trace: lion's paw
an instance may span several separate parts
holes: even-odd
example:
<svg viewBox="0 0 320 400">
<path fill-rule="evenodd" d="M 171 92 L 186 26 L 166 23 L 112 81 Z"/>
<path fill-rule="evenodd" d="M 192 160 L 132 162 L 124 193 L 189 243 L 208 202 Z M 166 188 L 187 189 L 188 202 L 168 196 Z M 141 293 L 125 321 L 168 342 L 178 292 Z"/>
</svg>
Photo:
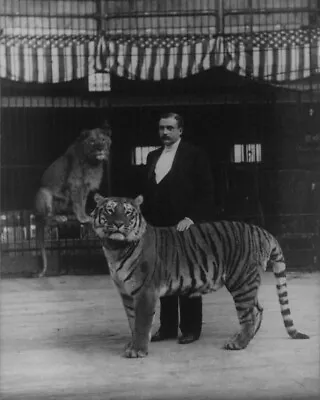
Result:
<svg viewBox="0 0 320 400">
<path fill-rule="evenodd" d="M 131 342 L 126 345 L 124 350 L 124 354 L 123 354 L 125 358 L 143 358 L 147 356 L 148 355 L 148 351 L 145 349 L 137 349 L 133 346 Z"/>
<path fill-rule="evenodd" d="M 68 217 L 64 215 L 56 215 L 55 217 L 54 215 L 54 220 L 58 223 L 66 223 L 68 221 Z"/>
<path fill-rule="evenodd" d="M 78 221 L 82 224 L 87 224 L 92 223 L 93 219 L 89 216 L 80 216 L 82 217 L 77 216 Z"/>
</svg>

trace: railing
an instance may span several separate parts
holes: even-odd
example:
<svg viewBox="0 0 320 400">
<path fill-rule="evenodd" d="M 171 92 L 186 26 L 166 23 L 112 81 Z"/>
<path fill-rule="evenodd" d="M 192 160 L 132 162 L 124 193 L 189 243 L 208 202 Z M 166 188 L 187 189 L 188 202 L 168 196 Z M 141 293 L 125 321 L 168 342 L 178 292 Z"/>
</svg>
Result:
<svg viewBox="0 0 320 400">
<path fill-rule="evenodd" d="M 0 248 L 2 254 L 20 255 L 25 253 L 33 255 L 40 254 L 39 244 L 36 239 L 36 232 L 35 215 L 30 211 L 22 210 L 20 211 L 10 211 L 1 213 L 0 230 Z M 61 252 L 71 252 L 75 254 L 80 251 L 90 253 L 101 249 L 100 242 L 93 231 L 89 226 L 78 223 L 73 216 L 69 216 L 67 222 L 63 223 L 52 223 L 45 228 L 45 245 L 46 249 L 49 254 L 53 251 L 58 250 Z"/>
<path fill-rule="evenodd" d="M 320 214 L 313 214 L 309 213 L 305 214 L 283 213 L 278 214 L 246 213 L 236 213 L 238 214 L 222 215 L 222 219 L 235 220 L 242 220 L 246 222 L 261 225 L 274 232 L 278 236 L 282 238 L 294 238 L 309 239 L 315 237 L 320 237 Z M 24 210 L 22 211 L 10 211 L 1 213 L 0 234 L 0 244 L 2 253 L 16 253 L 31 252 L 35 254 L 39 251 L 38 245 L 36 242 L 36 228 L 34 215 L 29 211 Z M 77 250 L 82 249 L 90 244 L 90 249 L 101 247 L 99 240 L 90 226 L 78 223 L 73 216 L 69 216 L 67 222 L 63 223 L 52 223 L 46 227 L 45 234 L 45 243 L 49 246 L 47 250 L 60 250 L 63 248 Z"/>
<path fill-rule="evenodd" d="M 59 255 L 58 267 L 56 271 L 52 270 L 52 261 L 50 261 L 50 274 L 68 274 L 78 269 L 82 259 L 86 265 L 79 270 L 85 273 L 106 273 L 107 265 L 102 254 L 100 241 L 95 235 L 92 229 L 79 224 L 71 217 L 67 223 L 56 225 L 52 225 L 46 228 L 45 244 L 47 256 Z M 288 269 L 303 268 L 312 269 L 320 267 L 320 226 L 314 232 L 290 232 L 286 226 L 282 226 L 282 232 L 272 224 L 272 218 L 276 221 L 282 218 L 297 218 L 297 215 L 265 215 L 262 220 L 260 215 L 254 214 L 250 215 L 230 215 L 227 220 L 242 220 L 246 222 L 260 225 L 262 221 L 267 228 L 278 230 L 277 237 L 284 253 Z M 17 273 L 6 265 L 12 256 L 40 256 L 40 250 L 36 242 L 34 218 L 32 214 L 29 214 L 30 225 L 23 225 L 26 221 L 21 221 L 21 215 L 27 212 L 20 212 L 1 214 L 0 247 L 2 256 L 10 256 L 4 260 L 6 272 Z M 298 217 L 310 217 L 320 222 L 320 215 L 308 215 Z M 18 217 L 13 225 L 12 216 Z M 100 257 L 92 262 L 94 257 Z M 67 256 L 73 257 L 65 260 Z M 26 262 L 30 263 L 30 257 Z"/>
</svg>

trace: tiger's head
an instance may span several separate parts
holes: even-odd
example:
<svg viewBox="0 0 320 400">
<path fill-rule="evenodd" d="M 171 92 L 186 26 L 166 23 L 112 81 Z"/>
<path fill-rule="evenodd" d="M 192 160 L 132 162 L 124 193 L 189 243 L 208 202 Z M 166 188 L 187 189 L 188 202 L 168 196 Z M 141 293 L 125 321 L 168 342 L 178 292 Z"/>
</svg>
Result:
<svg viewBox="0 0 320 400">
<path fill-rule="evenodd" d="M 107 239 L 120 242 L 130 242 L 140 240 L 146 228 L 146 222 L 141 214 L 140 207 L 143 201 L 143 196 L 138 196 L 137 198 L 133 199 L 121 197 L 104 197 L 97 193 L 94 197 L 97 205 L 91 214 L 93 221 L 93 229 L 100 239 Z"/>
<path fill-rule="evenodd" d="M 108 123 L 106 121 L 102 128 L 96 128 L 89 130 L 83 130 L 79 138 L 79 143 L 82 148 L 82 151 L 86 160 L 94 164 L 103 162 L 108 160 L 112 141 L 111 140 L 111 129 Z"/>
</svg>

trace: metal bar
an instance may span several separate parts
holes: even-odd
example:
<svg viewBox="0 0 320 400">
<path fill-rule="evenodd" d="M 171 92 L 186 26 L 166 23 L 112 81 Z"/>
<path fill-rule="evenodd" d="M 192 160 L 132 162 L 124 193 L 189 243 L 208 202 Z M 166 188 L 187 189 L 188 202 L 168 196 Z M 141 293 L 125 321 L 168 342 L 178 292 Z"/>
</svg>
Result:
<svg viewBox="0 0 320 400">
<path fill-rule="evenodd" d="M 244 9 L 238 9 L 236 10 L 232 9 L 228 10 L 224 10 L 224 15 L 238 15 L 238 14 L 242 15 L 259 14 L 265 15 L 277 13 L 282 13 L 286 14 L 291 13 L 312 12 L 310 11 L 315 9 L 312 6 L 311 9 L 308 7 L 297 7 L 293 8 L 283 8 L 261 9 L 254 9 L 253 7 L 252 11 L 248 11 Z"/>
<path fill-rule="evenodd" d="M 1 164 L 0 169 L 8 169 L 25 168 L 35 169 L 39 168 L 39 169 L 44 167 L 44 165 L 39 165 L 21 164 L 10 165 L 6 164 L 8 165 L 2 165 Z"/>
<path fill-rule="evenodd" d="M 24 17 L 28 17 L 59 18 L 57 17 L 66 18 L 78 18 L 111 19 L 120 18 L 153 17 L 191 16 L 208 16 L 212 15 L 221 17 L 220 6 L 223 11 L 223 15 L 235 15 L 239 14 L 243 15 L 258 14 L 288 13 L 313 12 L 318 11 L 313 7 L 278 8 L 266 9 L 256 9 L 252 8 L 249 12 L 245 9 L 236 9 L 238 10 L 231 9 L 227 10 L 220 5 L 224 0 L 219 0 L 219 11 L 207 11 L 191 10 L 179 11 L 147 12 L 137 12 L 111 13 L 105 14 L 101 12 L 101 15 L 98 10 L 96 13 L 75 14 L 65 13 L 58 13 L 54 14 L 40 13 L 33 14 L 24 12 L 18 14 L 5 12 L 0 15 L 3 17 L 10 17 L 15 18 Z M 97 0 L 99 3 L 101 0 Z"/>
<path fill-rule="evenodd" d="M 309 59 L 310 71 L 310 75 L 308 80 L 309 84 L 310 98 L 310 103 L 312 103 L 313 97 L 313 73 L 314 71 L 312 69 L 313 65 L 312 61 L 312 39 L 311 32 L 310 29 L 308 33 L 309 45 Z M 311 10 L 312 0 L 308 0 L 308 4 L 310 9 L 309 18 L 309 23 L 311 19 Z M 308 116 L 311 117 L 312 120 L 312 116 Z"/>
<path fill-rule="evenodd" d="M 49 19 L 56 18 L 64 18 L 87 19 L 85 18 L 92 19 L 99 19 L 102 17 L 96 12 L 97 13 L 82 14 L 72 13 L 74 14 L 66 13 L 49 14 L 47 13 L 38 13 L 34 14 L 23 12 L 19 12 L 19 14 L 15 13 L 11 13 L 6 12 L 2 13 L 1 12 L 1 17 L 5 17 L 18 18 L 22 17 L 39 18 L 45 18 Z"/>
<path fill-rule="evenodd" d="M 97 18 L 96 16 L 97 22 L 97 31 L 99 35 L 102 31 L 103 20 L 102 16 L 103 12 L 103 0 L 96 0 L 96 12 Z"/>
<path fill-rule="evenodd" d="M 249 16 L 248 17 L 249 30 L 251 34 L 253 31 L 253 14 L 254 12 L 252 6 L 252 0 L 248 0 L 248 4 L 250 11 L 247 15 Z"/>
<path fill-rule="evenodd" d="M 142 12 L 144 13 L 136 12 L 130 12 L 113 14 L 111 13 L 101 15 L 103 19 L 107 20 L 111 19 L 124 18 L 133 18 L 154 17 L 171 17 L 178 16 L 176 17 L 187 16 L 194 16 L 192 17 L 201 16 L 208 16 L 212 15 L 214 16 L 218 16 L 218 12 L 214 11 L 198 11 L 187 10 L 183 11 L 176 11 L 154 12 Z M 218 0 L 221 1 L 223 0 Z"/>
<path fill-rule="evenodd" d="M 112 108 L 121 107 L 138 107 L 143 106 L 148 107 L 170 105 L 190 105 L 190 99 L 185 96 L 157 97 L 153 96 L 151 99 L 147 94 L 145 97 L 131 97 L 127 96 L 125 97 L 112 96 Z M 192 105 L 219 104 L 243 104 L 243 97 L 237 96 L 239 97 L 221 95 L 223 96 L 201 95 L 203 96 L 193 96 L 192 101 Z M 275 104 L 296 104 L 297 100 L 297 92 L 294 91 L 286 94 L 282 97 L 278 96 L 274 101 Z M 249 96 L 248 95 L 247 104 L 265 104 L 266 100 L 262 98 Z M 302 93 L 301 95 L 302 103 L 309 103 L 310 99 L 308 93 Z M 316 94 L 312 98 L 313 103 L 318 103 L 320 100 L 320 93 Z"/>
<path fill-rule="evenodd" d="M 218 26 L 217 31 L 219 34 L 224 33 L 224 16 L 225 18 L 224 9 L 223 0 L 218 0 Z"/>
<path fill-rule="evenodd" d="M 96 100 L 93 96 L 92 99 L 85 99 L 82 97 L 56 97 L 34 96 L 30 97 L 18 96 L 2 96 L 0 99 L 0 106 L 4 108 L 48 108 L 52 107 L 57 108 L 73 108 L 77 107 L 82 108 L 89 108 L 106 107 L 109 103 L 108 98 L 104 97 L 101 101 L 99 105 L 96 104 Z"/>
</svg>

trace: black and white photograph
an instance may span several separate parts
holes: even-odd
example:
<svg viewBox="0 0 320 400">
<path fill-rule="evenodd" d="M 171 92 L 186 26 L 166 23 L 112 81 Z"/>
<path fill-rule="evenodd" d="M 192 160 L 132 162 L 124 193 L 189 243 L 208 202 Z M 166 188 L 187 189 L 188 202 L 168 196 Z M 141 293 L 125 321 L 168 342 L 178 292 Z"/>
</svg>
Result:
<svg viewBox="0 0 320 400">
<path fill-rule="evenodd" d="M 0 397 L 4 400 L 221 400 L 296 400 L 320 398 L 320 0 L 0 0 Z"/>
</svg>

